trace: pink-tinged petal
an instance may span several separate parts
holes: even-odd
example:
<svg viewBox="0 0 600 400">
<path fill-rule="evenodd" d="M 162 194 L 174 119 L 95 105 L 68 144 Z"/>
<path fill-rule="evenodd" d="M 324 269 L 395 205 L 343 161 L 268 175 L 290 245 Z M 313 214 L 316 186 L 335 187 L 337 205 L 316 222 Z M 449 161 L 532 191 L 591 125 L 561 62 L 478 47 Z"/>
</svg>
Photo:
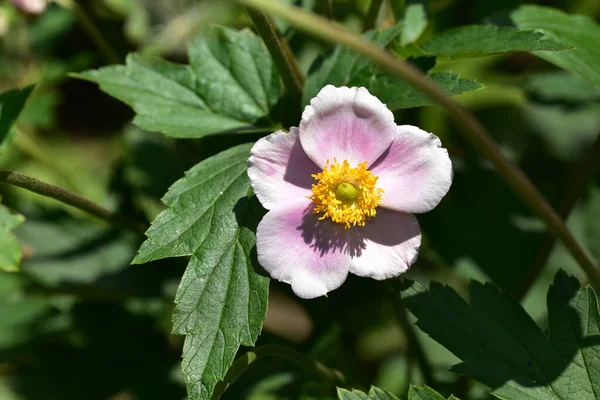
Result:
<svg viewBox="0 0 600 400">
<path fill-rule="evenodd" d="M 393 115 L 389 109 L 378 99 L 370 94 L 366 88 L 346 87 L 337 88 L 329 84 L 322 89 L 316 97 L 312 99 L 310 105 L 305 108 L 300 125 L 300 139 L 307 156 L 321 168 L 325 166 L 328 160 L 332 163 L 335 157 L 339 162 L 346 160 L 353 166 L 366 161 L 368 165 L 376 161 L 389 146 L 394 138 L 396 126 Z"/>
<path fill-rule="evenodd" d="M 274 279 L 291 284 L 294 293 L 303 298 L 313 298 L 321 296 L 341 286 L 347 277 L 350 259 L 347 247 L 348 232 L 339 224 L 335 224 L 330 221 L 319 221 L 318 216 L 312 213 L 313 206 L 309 199 L 301 199 L 284 205 L 280 205 L 268 212 L 257 227 L 257 243 L 258 261 L 262 266 Z"/>
<path fill-rule="evenodd" d="M 319 168 L 307 157 L 300 143 L 298 132 L 298 128 L 292 127 L 289 133 L 278 131 L 258 140 L 251 150 L 250 157 L 248 161 L 248 173 L 252 187 L 262 205 L 267 209 L 271 209 L 277 205 L 295 199 L 305 198 L 311 195 L 311 185 L 315 182 L 311 175 L 320 172 Z"/>
<path fill-rule="evenodd" d="M 441 147 L 439 137 L 413 126 L 398 126 L 394 140 L 390 147 L 385 152 L 369 169 L 374 174 L 378 176 L 377 187 L 384 189 L 381 206 L 393 210 L 410 213 L 421 213 L 429 211 L 437 205 L 450 188 L 453 176 L 452 165 L 447 150 Z"/>
<path fill-rule="evenodd" d="M 350 229 L 350 241 L 358 250 L 350 262 L 350 272 L 361 277 L 368 277 L 380 280 L 395 277 L 407 271 L 416 260 L 421 242 L 421 236 L 418 222 L 414 215 L 378 208 L 376 217 L 367 221 L 366 225 L 358 229 Z"/>
</svg>

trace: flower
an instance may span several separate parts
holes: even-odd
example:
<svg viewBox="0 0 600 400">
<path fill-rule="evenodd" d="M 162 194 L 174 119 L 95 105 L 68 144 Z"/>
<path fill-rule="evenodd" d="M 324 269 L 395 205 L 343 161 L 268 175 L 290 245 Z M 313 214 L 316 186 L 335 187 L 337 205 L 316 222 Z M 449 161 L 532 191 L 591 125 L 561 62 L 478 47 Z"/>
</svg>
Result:
<svg viewBox="0 0 600 400">
<path fill-rule="evenodd" d="M 41 14 L 47 7 L 47 0 L 12 0 L 12 3 L 18 8 L 27 13 L 32 14 Z"/>
<path fill-rule="evenodd" d="M 419 225 L 413 213 L 428 212 L 436 206 L 449 189 L 453 175 L 451 162 L 438 137 L 413 126 L 396 126 L 392 112 L 365 88 L 325 86 L 305 109 L 299 127 L 292 127 L 289 133 L 277 131 L 259 140 L 252 148 L 248 162 L 248 174 L 255 193 L 268 212 L 257 227 L 257 245 L 258 261 L 273 278 L 290 284 L 296 295 L 303 298 L 319 297 L 341 286 L 349 273 L 381 280 L 401 275 L 416 261 L 421 240 Z"/>
</svg>

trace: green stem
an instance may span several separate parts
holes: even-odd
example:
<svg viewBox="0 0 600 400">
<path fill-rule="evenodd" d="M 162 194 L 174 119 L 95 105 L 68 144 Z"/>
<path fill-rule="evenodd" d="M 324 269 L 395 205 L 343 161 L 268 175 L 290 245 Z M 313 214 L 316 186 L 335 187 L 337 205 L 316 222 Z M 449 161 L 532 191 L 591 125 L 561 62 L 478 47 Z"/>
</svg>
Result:
<svg viewBox="0 0 600 400">
<path fill-rule="evenodd" d="M 36 179 L 17 172 L 9 171 L 0 171 L 0 183 L 4 183 L 16 186 L 44 196 L 49 197 L 79 209 L 108 222 L 116 227 L 125 228 L 137 233 L 143 233 L 147 228 L 145 225 L 126 216 L 106 209 L 89 200 L 77 195 L 62 188 L 48 184 Z"/>
<path fill-rule="evenodd" d="M 564 192 L 565 193 L 557 208 L 558 213 L 565 221 L 582 194 L 588 186 L 600 161 L 600 133 L 587 156 L 573 172 L 569 185 Z M 531 268 L 528 271 L 526 276 L 517 287 L 513 295 L 519 299 L 523 298 L 535 281 L 545 265 L 548 258 L 554 246 L 556 240 L 554 236 L 549 235 L 545 235 L 539 247 Z"/>
<path fill-rule="evenodd" d="M 411 64 L 392 55 L 338 26 L 331 24 L 324 19 L 294 7 L 286 6 L 273 0 L 239 0 L 246 5 L 264 10 L 286 20 L 298 28 L 326 41 L 345 46 L 368 58 L 385 70 L 409 83 L 446 109 L 459 126 L 465 138 L 494 165 L 498 172 L 521 198 L 546 224 L 551 233 L 561 239 L 571 254 L 584 270 L 595 287 L 600 289 L 600 274 L 594 262 L 566 226 L 561 218 L 523 172 L 503 156 L 495 142 L 482 124 L 475 118 L 473 114 L 446 95 L 432 80 Z"/>
<path fill-rule="evenodd" d="M 366 31 L 374 28 L 376 24 L 378 14 L 382 4 L 384 0 L 372 0 L 368 10 L 363 23 L 363 30 Z"/>
<path fill-rule="evenodd" d="M 32 137 L 17 128 L 17 134 L 15 138 L 15 144 L 21 151 L 37 161 L 41 165 L 45 168 L 53 172 L 56 176 L 62 180 L 64 184 L 72 190 L 78 190 L 79 188 L 75 179 L 74 180 L 72 171 L 62 167 L 61 163 L 57 163 L 55 159 L 47 149 L 47 144 L 38 137 Z"/>
<path fill-rule="evenodd" d="M 273 20 L 262 12 L 247 7 L 247 11 L 273 59 L 276 66 L 282 78 L 283 83 L 291 96 L 299 106 L 302 97 L 304 82 L 304 78 L 298 66 L 291 50 L 287 42 L 278 31 Z"/>
<path fill-rule="evenodd" d="M 339 371 L 331 369 L 326 366 L 303 355 L 287 347 L 278 345 L 265 345 L 256 348 L 248 352 L 234 361 L 230 367 L 224 379 L 216 385 L 211 398 L 213 400 L 219 399 L 227 389 L 241 374 L 249 366 L 258 360 L 270 357 L 276 357 L 286 359 L 292 362 L 309 374 L 319 377 L 330 382 L 334 385 L 340 385 L 344 383 L 345 378 Z"/>
<path fill-rule="evenodd" d="M 121 64 L 123 60 L 121 58 L 104 37 L 92 19 L 88 14 L 84 7 L 82 7 L 76 0 L 71 2 L 65 2 L 77 15 L 84 29 L 103 55 L 108 63 L 113 64 Z"/>
<path fill-rule="evenodd" d="M 397 319 L 405 334 L 407 339 L 407 352 L 417 363 L 422 374 L 424 380 L 426 384 L 432 386 L 434 383 L 432 370 L 422 345 L 416 333 L 413 325 L 408 319 L 407 311 L 402 301 L 397 301 L 396 299 L 398 295 L 390 285 L 386 285 L 387 287 L 392 293 L 394 297 L 392 303 L 395 310 Z"/>
<path fill-rule="evenodd" d="M 388 0 L 391 9 L 396 22 L 397 22 L 403 19 L 403 15 L 405 11 L 406 5 L 404 0 Z"/>
</svg>

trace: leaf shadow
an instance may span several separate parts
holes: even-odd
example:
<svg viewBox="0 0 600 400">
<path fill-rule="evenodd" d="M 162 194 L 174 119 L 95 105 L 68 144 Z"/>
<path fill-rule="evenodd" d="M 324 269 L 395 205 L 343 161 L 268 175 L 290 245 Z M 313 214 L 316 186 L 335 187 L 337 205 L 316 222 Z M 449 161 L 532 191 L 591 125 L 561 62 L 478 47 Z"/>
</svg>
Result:
<svg viewBox="0 0 600 400">
<path fill-rule="evenodd" d="M 253 196 L 244 196 L 239 199 L 234 206 L 233 211 L 235 215 L 236 221 L 239 227 L 247 229 L 255 235 L 259 223 L 266 213 L 267 211 L 261 204 L 256 196 L 252 195 Z M 250 249 L 250 253 L 249 255 L 252 266 L 257 274 L 264 277 L 270 277 L 267 271 L 259 265 L 256 244 Z"/>
<path fill-rule="evenodd" d="M 419 328 L 463 361 L 452 367 L 452 371 L 473 378 L 495 389 L 529 391 L 549 395 L 555 392 L 559 395 L 569 387 L 565 383 L 576 371 L 586 348 L 600 345 L 599 320 L 581 321 L 581 311 L 576 310 L 581 292 L 591 288 L 580 289 L 579 282 L 560 270 L 548 294 L 550 336 L 546 335 L 525 311 L 517 300 L 508 293 L 489 284 L 483 284 L 473 281 L 470 287 L 471 306 L 450 287 L 432 281 L 429 291 L 409 280 L 393 283 L 409 311 L 417 317 Z M 595 327 L 591 334 L 583 332 L 583 326 L 589 326 L 592 321 Z M 597 308 L 597 301 L 593 301 L 593 306 Z"/>
</svg>

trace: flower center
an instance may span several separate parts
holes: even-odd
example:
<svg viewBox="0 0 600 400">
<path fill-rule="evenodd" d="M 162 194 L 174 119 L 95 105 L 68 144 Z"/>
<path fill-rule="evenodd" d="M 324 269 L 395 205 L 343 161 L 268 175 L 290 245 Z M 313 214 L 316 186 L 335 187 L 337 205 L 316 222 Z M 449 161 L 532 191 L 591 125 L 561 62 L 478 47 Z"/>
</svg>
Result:
<svg viewBox="0 0 600 400">
<path fill-rule="evenodd" d="M 360 163 L 356 168 L 351 168 L 347 160 L 339 164 L 335 158 L 333 164 L 327 163 L 322 172 L 311 176 L 318 182 L 312 185 L 312 195 L 308 197 L 314 204 L 314 213 L 323 213 L 319 219 L 323 220 L 329 217 L 333 222 L 344 224 L 346 228 L 357 225 L 364 226 L 367 219 L 376 215 L 376 207 L 381 201 L 383 190 L 375 186 L 378 178 L 366 169 L 367 162 Z"/>
</svg>

